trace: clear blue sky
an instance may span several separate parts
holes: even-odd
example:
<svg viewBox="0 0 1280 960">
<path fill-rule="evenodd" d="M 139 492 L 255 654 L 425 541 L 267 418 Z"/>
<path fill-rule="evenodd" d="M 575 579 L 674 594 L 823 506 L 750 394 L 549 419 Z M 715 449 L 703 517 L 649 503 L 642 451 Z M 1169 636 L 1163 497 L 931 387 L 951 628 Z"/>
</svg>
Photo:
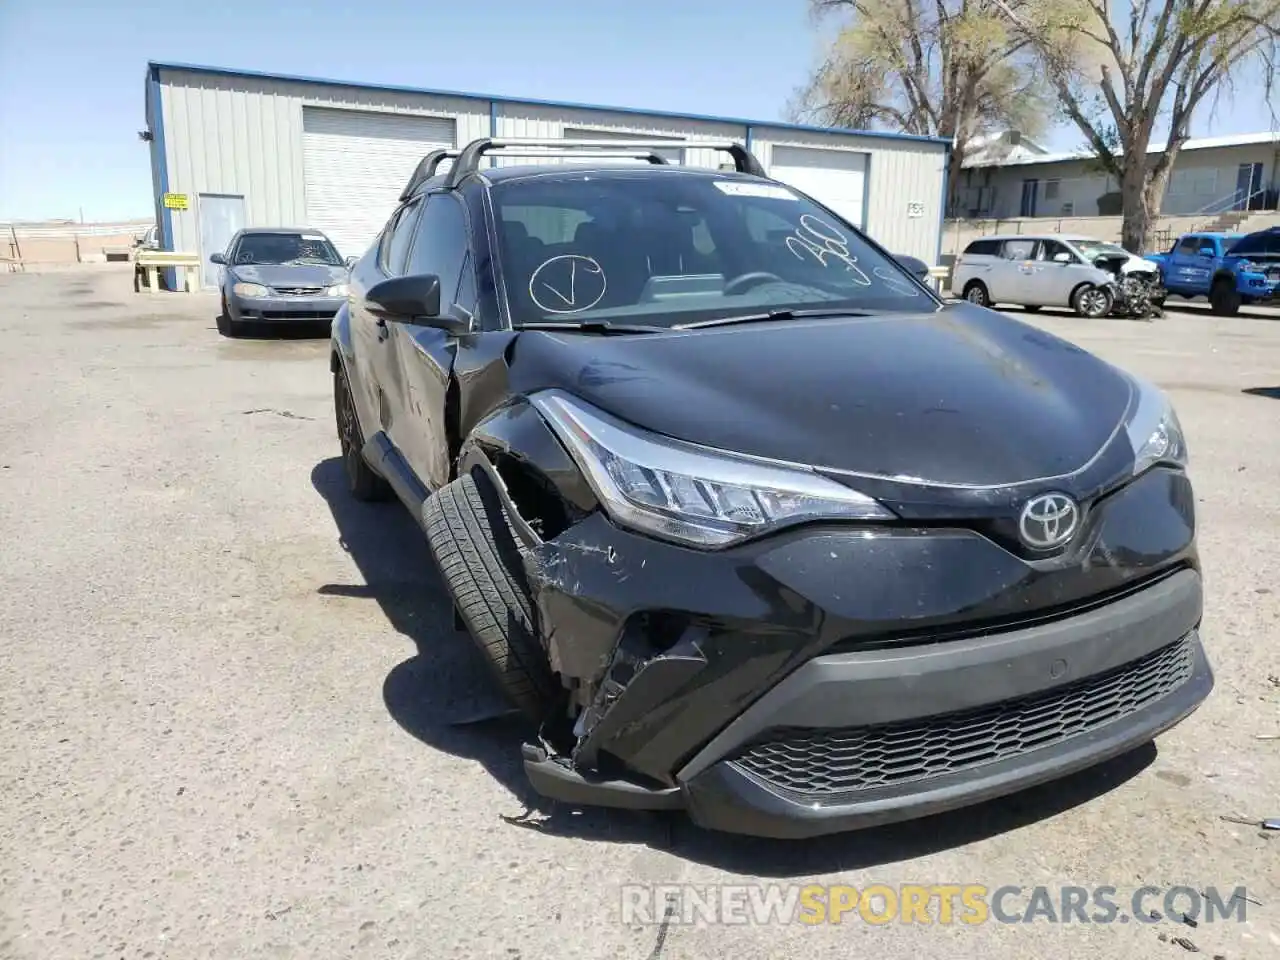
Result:
<svg viewBox="0 0 1280 960">
<path fill-rule="evenodd" d="M 605 0 L 488 0 L 482 4 L 441 0 L 255 0 L 0 0 L 0 219 L 77 217 L 81 208 L 87 221 L 151 214 L 148 148 L 136 136 L 144 126 L 144 76 L 148 58 L 334 78 L 776 120 L 813 63 L 818 44 L 806 0 L 757 0 L 735 4 L 705 0 Z M 1197 126 L 1196 135 L 1249 132 L 1267 125 L 1252 97 L 1239 95 Z M 1067 129 L 1048 139 L 1053 148 L 1071 148 L 1079 138 Z"/>
</svg>

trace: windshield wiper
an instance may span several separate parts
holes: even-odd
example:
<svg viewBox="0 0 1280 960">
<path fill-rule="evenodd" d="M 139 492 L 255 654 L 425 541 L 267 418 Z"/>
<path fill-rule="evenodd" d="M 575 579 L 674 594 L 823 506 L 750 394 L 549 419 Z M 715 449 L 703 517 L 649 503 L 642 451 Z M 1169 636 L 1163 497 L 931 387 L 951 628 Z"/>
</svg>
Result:
<svg viewBox="0 0 1280 960">
<path fill-rule="evenodd" d="M 518 324 L 513 325 L 512 330 L 523 330 L 566 331 L 610 335 L 618 335 L 648 333 L 664 333 L 670 331 L 667 327 L 612 323 L 608 321 L 580 321 L 574 322 L 559 321 L 553 322 Z"/>
<path fill-rule="evenodd" d="M 688 330 L 750 323 L 815 318 L 862 317 L 873 315 L 867 311 L 843 309 L 837 310 L 811 309 L 797 310 L 779 309 L 762 313 L 731 316 L 673 326 L 672 330 Z"/>
</svg>

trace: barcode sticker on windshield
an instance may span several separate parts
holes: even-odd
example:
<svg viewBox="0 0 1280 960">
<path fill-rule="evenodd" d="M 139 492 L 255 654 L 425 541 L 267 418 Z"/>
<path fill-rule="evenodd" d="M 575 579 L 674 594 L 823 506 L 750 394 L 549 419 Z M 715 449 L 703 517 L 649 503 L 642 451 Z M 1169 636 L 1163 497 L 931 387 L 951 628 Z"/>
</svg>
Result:
<svg viewBox="0 0 1280 960">
<path fill-rule="evenodd" d="M 719 180 L 714 182 L 715 187 L 727 195 L 738 196 L 765 197 L 769 198 L 791 200 L 799 200 L 791 191 L 784 187 L 771 184 L 724 180 Z"/>
</svg>

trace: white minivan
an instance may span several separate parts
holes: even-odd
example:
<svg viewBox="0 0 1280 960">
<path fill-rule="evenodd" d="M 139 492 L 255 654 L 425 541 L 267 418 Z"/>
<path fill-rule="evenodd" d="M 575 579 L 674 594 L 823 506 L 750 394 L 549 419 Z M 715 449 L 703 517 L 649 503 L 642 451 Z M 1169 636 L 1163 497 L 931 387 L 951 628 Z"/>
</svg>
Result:
<svg viewBox="0 0 1280 960">
<path fill-rule="evenodd" d="M 1115 274 L 1094 265 L 1098 259 L 1119 260 L 1122 274 L 1134 271 L 1159 272 L 1156 265 L 1130 254 L 1118 245 L 1081 236 L 1025 235 L 992 236 L 973 241 L 956 261 L 952 276 L 951 290 L 974 304 L 989 306 L 999 303 L 1019 304 L 1033 311 L 1045 306 L 1068 307 L 1084 317 L 1101 317 L 1109 314 L 1116 300 Z"/>
</svg>

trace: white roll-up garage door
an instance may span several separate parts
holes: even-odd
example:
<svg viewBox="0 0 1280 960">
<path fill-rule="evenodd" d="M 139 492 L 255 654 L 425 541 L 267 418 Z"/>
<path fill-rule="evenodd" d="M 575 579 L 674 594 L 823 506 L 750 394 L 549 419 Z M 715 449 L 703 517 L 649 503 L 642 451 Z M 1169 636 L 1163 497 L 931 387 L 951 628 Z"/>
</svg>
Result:
<svg viewBox="0 0 1280 960">
<path fill-rule="evenodd" d="M 772 150 L 772 161 L 769 172 L 773 178 L 793 186 L 841 215 L 850 222 L 865 228 L 864 217 L 867 162 L 867 155 L 853 151 L 775 146 Z"/>
<path fill-rule="evenodd" d="M 397 114 L 303 107 L 304 179 L 308 225 L 327 233 L 343 255 L 363 255 L 394 210 L 400 194 L 420 159 L 433 149 L 455 146 L 455 124 L 452 119 L 420 117 Z"/>
</svg>

